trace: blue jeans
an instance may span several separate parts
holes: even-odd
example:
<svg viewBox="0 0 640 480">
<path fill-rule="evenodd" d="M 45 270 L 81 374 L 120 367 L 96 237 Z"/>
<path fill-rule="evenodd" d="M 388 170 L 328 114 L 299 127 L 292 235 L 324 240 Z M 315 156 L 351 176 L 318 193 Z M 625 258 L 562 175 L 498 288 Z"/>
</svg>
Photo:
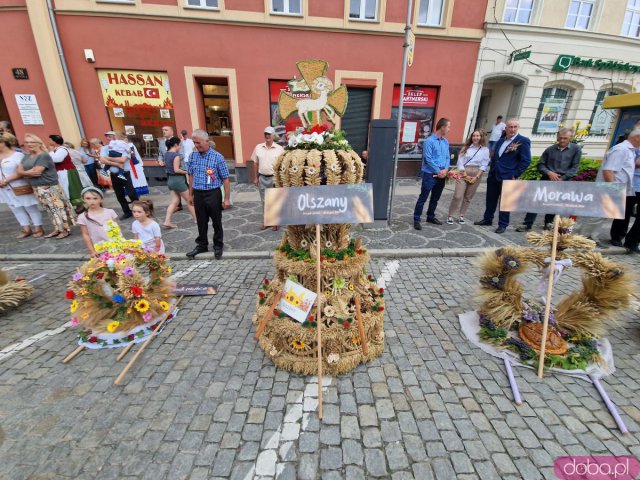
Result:
<svg viewBox="0 0 640 480">
<path fill-rule="evenodd" d="M 427 220 L 431 220 L 435 218 L 435 211 L 439 200 L 445 185 L 445 179 L 434 178 L 432 173 L 422 172 L 422 184 L 421 191 L 416 204 L 414 212 L 414 223 L 420 223 L 424 205 L 431 192 L 431 195 L 427 212 Z"/>
<path fill-rule="evenodd" d="M 492 223 L 499 201 L 501 195 L 502 185 L 503 184 L 502 180 L 498 180 L 495 176 L 490 174 L 487 180 L 486 203 L 486 208 L 484 213 L 483 220 L 487 222 Z M 499 211 L 499 227 L 506 228 L 509 224 L 510 215 L 509 212 L 503 211 Z"/>
</svg>

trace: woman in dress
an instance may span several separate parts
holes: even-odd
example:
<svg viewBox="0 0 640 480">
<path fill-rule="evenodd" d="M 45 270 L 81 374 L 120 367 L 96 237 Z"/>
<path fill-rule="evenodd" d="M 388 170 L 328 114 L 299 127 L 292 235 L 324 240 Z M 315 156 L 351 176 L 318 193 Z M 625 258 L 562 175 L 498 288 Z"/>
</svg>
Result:
<svg viewBox="0 0 640 480">
<path fill-rule="evenodd" d="M 59 182 L 66 196 L 70 201 L 72 205 L 78 206 L 82 205 L 81 192 L 83 188 L 79 175 L 72 160 L 68 149 L 63 146 L 64 140 L 61 136 L 54 134 L 49 136 L 48 145 L 50 151 L 50 155 L 55 165 L 56 170 L 58 174 Z"/>
<path fill-rule="evenodd" d="M 79 152 L 71 142 L 65 142 L 63 145 L 68 151 L 71 159 L 79 176 L 83 189 L 90 186 L 94 186 L 89 176 L 86 171 L 84 162 L 86 161 L 85 157 Z"/>
<path fill-rule="evenodd" d="M 85 138 L 81 138 L 80 145 L 77 151 L 79 152 L 83 159 L 83 163 L 85 171 L 89 177 L 93 185 L 97 187 L 99 186 L 96 165 L 96 156 L 92 150 L 89 141 Z"/>
<path fill-rule="evenodd" d="M 148 184 L 146 178 L 143 167 L 143 162 L 138 150 L 132 142 L 130 142 L 128 138 L 125 138 L 131 152 L 130 158 L 136 160 L 132 160 L 131 171 L 131 177 L 133 186 L 138 197 L 149 194 Z"/>
<path fill-rule="evenodd" d="M 11 133 L 3 133 L 0 137 L 0 203 L 7 203 L 22 228 L 22 233 L 15 237 L 21 239 L 31 236 L 38 237 L 43 237 L 42 216 L 38 202 L 28 181 L 20 177 L 17 171 L 24 154 L 15 150 L 17 143 L 16 139 Z"/>
<path fill-rule="evenodd" d="M 43 236 L 47 238 L 55 237 L 61 239 L 70 236 L 72 226 L 76 223 L 71 204 L 65 195 L 60 185 L 55 165 L 42 140 L 33 134 L 25 134 L 24 149 L 26 155 L 17 169 L 17 174 L 27 179 L 34 190 L 35 197 L 48 212 L 54 227 L 52 233 Z"/>
<path fill-rule="evenodd" d="M 471 201 L 478 188 L 482 174 L 487 168 L 490 160 L 489 151 L 487 147 L 486 135 L 483 130 L 478 129 L 473 131 L 458 155 L 457 169 L 464 172 L 464 177 L 456 181 L 454 193 L 449 209 L 447 224 L 453 224 L 455 215 L 459 214 L 458 223 L 462 224 L 466 223 L 464 217 Z"/>
</svg>

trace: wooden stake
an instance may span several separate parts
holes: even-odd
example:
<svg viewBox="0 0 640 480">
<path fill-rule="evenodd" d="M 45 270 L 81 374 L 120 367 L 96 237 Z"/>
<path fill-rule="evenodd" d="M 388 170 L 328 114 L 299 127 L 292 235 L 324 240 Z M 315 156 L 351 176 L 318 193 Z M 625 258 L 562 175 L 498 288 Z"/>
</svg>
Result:
<svg viewBox="0 0 640 480">
<path fill-rule="evenodd" d="M 63 359 L 62 363 L 65 364 L 67 363 L 80 353 L 80 352 L 86 348 L 85 346 L 81 345 L 80 345 Z"/>
<path fill-rule="evenodd" d="M 131 350 L 134 345 L 134 344 L 132 341 L 130 344 L 126 346 L 123 350 L 118 356 L 116 360 L 118 362 L 127 355 L 127 353 Z"/>
<path fill-rule="evenodd" d="M 276 296 L 268 312 L 264 316 L 259 325 L 254 336 L 254 340 L 258 340 L 265 328 L 267 324 L 269 319 L 271 318 L 276 307 L 280 301 L 282 297 L 282 292 L 279 292 Z"/>
<path fill-rule="evenodd" d="M 360 297 L 356 296 L 355 298 L 356 314 L 361 342 L 363 354 L 368 356 L 368 348 L 364 332 L 364 328 L 361 313 Z"/>
<path fill-rule="evenodd" d="M 322 346 L 321 323 L 321 311 L 322 307 L 321 296 L 321 250 L 320 246 L 321 238 L 321 227 L 318 223 L 316 226 L 316 241 L 317 285 L 317 312 L 316 319 L 317 323 L 318 365 L 318 410 L 319 418 L 322 419 L 323 413 L 322 388 Z"/>
<path fill-rule="evenodd" d="M 156 328 L 142 345 L 141 347 L 132 358 L 119 375 L 114 382 L 114 384 L 118 385 L 126 374 L 136 361 L 137 359 L 153 339 L 169 317 L 171 312 L 168 312 L 163 319 Z M 173 310 L 178 306 L 184 297 L 183 294 L 178 300 L 175 305 Z"/>
<path fill-rule="evenodd" d="M 545 351 L 548 328 L 548 324 L 551 306 L 555 267 L 556 254 L 557 250 L 558 232 L 560 218 L 559 214 L 554 216 L 553 237 L 551 251 L 551 260 L 549 266 L 549 271 L 547 292 L 546 296 L 542 335 L 540 351 L 540 356 L 538 370 L 538 377 L 543 378 Z"/>
</svg>

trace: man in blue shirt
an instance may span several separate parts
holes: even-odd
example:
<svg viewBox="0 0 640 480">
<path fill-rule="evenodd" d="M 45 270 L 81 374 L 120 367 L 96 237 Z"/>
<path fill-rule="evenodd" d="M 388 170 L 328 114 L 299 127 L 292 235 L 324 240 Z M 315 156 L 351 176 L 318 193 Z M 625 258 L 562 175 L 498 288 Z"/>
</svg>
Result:
<svg viewBox="0 0 640 480">
<path fill-rule="evenodd" d="M 421 165 L 422 181 L 421 192 L 417 201 L 414 212 L 414 229 L 421 231 L 422 227 L 420 223 L 424 205 L 430 193 L 431 195 L 427 212 L 427 222 L 437 225 L 443 225 L 435 216 L 435 211 L 440 197 L 444 188 L 450 162 L 450 156 L 449 143 L 445 137 L 450 128 L 450 122 L 447 118 L 442 118 L 437 122 L 435 132 L 426 139 L 423 145 L 422 166 Z"/>
<path fill-rule="evenodd" d="M 222 210 L 230 207 L 230 186 L 228 169 L 223 156 L 210 147 L 208 133 L 203 130 L 195 130 L 192 135 L 195 149 L 190 156 L 188 163 L 187 170 L 189 181 L 190 202 L 195 209 L 198 231 L 195 249 L 185 255 L 192 260 L 197 254 L 208 251 L 208 223 L 210 218 L 214 229 L 213 242 L 215 258 L 220 260 L 223 250 Z M 224 184 L 225 193 L 223 202 L 221 188 Z"/>
</svg>

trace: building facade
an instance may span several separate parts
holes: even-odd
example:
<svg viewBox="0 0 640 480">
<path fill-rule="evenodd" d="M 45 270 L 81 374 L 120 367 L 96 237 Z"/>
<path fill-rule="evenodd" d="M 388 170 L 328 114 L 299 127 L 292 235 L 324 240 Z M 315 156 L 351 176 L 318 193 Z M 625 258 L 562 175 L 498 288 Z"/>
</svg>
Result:
<svg viewBox="0 0 640 480">
<path fill-rule="evenodd" d="M 329 62 L 328 76 L 336 84 L 347 84 L 350 100 L 342 123 L 356 149 L 366 149 L 366 134 L 370 119 L 391 117 L 400 94 L 404 26 L 408 0 L 54 0 L 50 10 L 44 0 L 1 0 L 0 9 L 6 36 L 18 47 L 0 51 L 2 65 L 0 115 L 7 115 L 19 136 L 28 131 L 45 136 L 56 131 L 76 143 L 83 133 L 90 138 L 112 129 L 125 130 L 145 154 L 151 158 L 163 125 L 172 125 L 177 130 L 203 128 L 215 135 L 219 150 L 239 168 L 245 165 L 266 124 L 283 128 L 273 104 L 280 90 L 294 90 L 297 60 L 320 58 Z M 408 123 L 403 154 L 408 159 L 419 159 L 421 141 L 440 115 L 452 119 L 451 140 L 463 141 L 486 8 L 487 0 L 414 0 L 413 24 L 416 40 L 413 64 L 408 70 L 404 97 L 415 102 L 403 115 Z M 13 74 L 13 67 L 27 73 L 27 80 Z M 68 70 L 67 79 L 59 55 L 64 56 Z"/>
<path fill-rule="evenodd" d="M 479 127 L 490 130 L 498 115 L 520 118 L 521 133 L 531 138 L 533 154 L 538 155 L 554 141 L 556 132 L 561 124 L 571 128 L 580 122 L 580 129 L 591 124 L 591 132 L 582 149 L 588 158 L 601 158 L 606 150 L 614 119 L 614 112 L 601 108 L 604 98 L 611 95 L 637 91 L 640 80 L 640 0 L 492 0 L 486 11 L 486 36 L 482 41 L 468 118 L 468 129 Z"/>
</svg>

